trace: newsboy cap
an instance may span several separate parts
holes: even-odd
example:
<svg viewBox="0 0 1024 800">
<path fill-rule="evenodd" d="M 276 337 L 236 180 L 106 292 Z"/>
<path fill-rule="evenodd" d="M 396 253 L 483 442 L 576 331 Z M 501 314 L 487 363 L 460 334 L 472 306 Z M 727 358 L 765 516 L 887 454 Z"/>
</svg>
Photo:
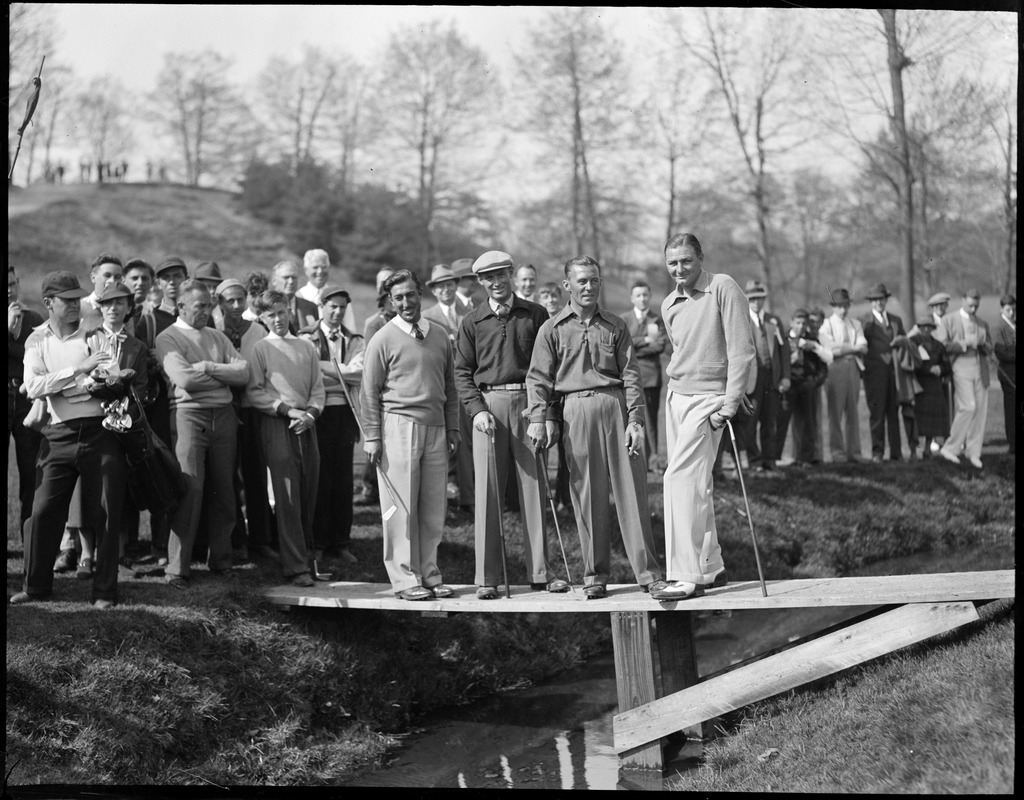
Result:
<svg viewBox="0 0 1024 800">
<path fill-rule="evenodd" d="M 333 284 L 327 284 L 321 290 L 318 295 L 318 301 L 322 306 L 330 297 L 337 296 L 341 296 L 350 302 L 351 300 L 349 293 L 340 286 Z"/>
<path fill-rule="evenodd" d="M 217 297 L 221 297 L 226 290 L 235 287 L 242 289 L 243 293 L 248 294 L 244 283 L 237 279 L 231 277 L 220 282 L 214 291 L 214 293 Z"/>
<path fill-rule="evenodd" d="M 475 275 L 479 275 L 480 273 L 514 266 L 514 262 L 511 255 L 504 251 L 486 251 L 473 262 L 472 270 Z"/>
<path fill-rule="evenodd" d="M 889 298 L 891 295 L 884 283 L 876 283 L 870 287 L 865 297 L 870 300 Z"/>
<path fill-rule="evenodd" d="M 174 268 L 180 268 L 184 269 L 187 276 L 187 267 L 184 261 L 179 256 L 168 256 L 157 265 L 155 272 L 158 276 L 164 271 Z"/>
<path fill-rule="evenodd" d="M 767 297 L 768 293 L 764 284 L 760 281 L 756 279 L 751 279 L 746 282 L 744 292 L 749 299 Z"/>
<path fill-rule="evenodd" d="M 947 293 L 943 292 L 939 292 L 934 294 L 928 299 L 927 304 L 929 307 L 950 302 L 951 296 Z"/>
<path fill-rule="evenodd" d="M 43 298 L 59 297 L 63 299 L 78 299 L 88 296 L 89 292 L 82 289 L 76 275 L 67 271 L 55 271 L 47 274 L 43 279 L 41 293 Z"/>
</svg>

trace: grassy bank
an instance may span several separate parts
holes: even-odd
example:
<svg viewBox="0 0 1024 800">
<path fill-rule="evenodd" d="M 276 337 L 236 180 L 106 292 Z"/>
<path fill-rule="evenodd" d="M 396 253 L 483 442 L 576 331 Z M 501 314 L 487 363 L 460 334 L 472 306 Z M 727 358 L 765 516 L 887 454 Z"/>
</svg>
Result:
<svg viewBox="0 0 1024 800">
<path fill-rule="evenodd" d="M 605 615 L 517 616 L 460 615 L 443 620 L 400 614 L 276 610 L 262 601 L 261 591 L 278 580 L 276 565 L 254 562 L 226 582 L 197 567 L 194 587 L 184 594 L 149 576 L 123 583 L 121 607 L 100 613 L 87 606 L 88 584 L 71 576 L 58 576 L 54 601 L 7 609 L 7 760 L 11 783 L 329 784 L 380 758 L 421 713 L 547 678 L 610 645 Z M 681 789 L 867 787 L 847 753 L 854 730 L 866 764 L 884 755 L 893 766 L 876 785 L 901 792 L 922 789 L 916 772 L 950 760 L 944 748 L 913 747 L 893 749 L 891 739 L 909 736 L 895 721 L 961 740 L 987 730 L 998 785 L 1005 741 L 1012 748 L 1012 618 L 1003 614 L 964 634 L 951 635 L 741 712 L 728 735 L 711 744 L 707 765 Z M 747 479 L 767 578 L 866 573 L 881 559 L 919 552 L 923 571 L 1006 568 L 1014 564 L 1014 464 L 1008 457 L 986 454 L 986 470 L 979 475 L 937 463 L 827 466 L 817 471 Z M 723 547 L 734 580 L 757 577 L 738 483 L 726 482 L 715 492 Z M 378 515 L 362 508 L 355 521 L 356 566 L 330 565 L 339 579 L 384 582 Z M 447 583 L 473 582 L 472 520 L 464 512 L 450 512 L 439 560 Z M 834 770 L 818 781 L 791 768 L 794 761 L 821 766 L 811 746 L 834 752 Z M 9 506 L 8 593 L 19 588 L 22 561 Z M 513 581 L 524 582 L 518 522 L 507 515 Z M 579 547 L 570 517 L 561 518 L 571 566 L 579 576 Z M 616 545 L 614 581 L 630 581 L 629 565 Z M 650 488 L 656 527 L 660 532 L 660 484 L 652 477 Z M 755 761 L 770 746 L 784 752 L 784 761 Z M 778 747 L 793 740 L 807 743 L 800 755 Z M 978 752 L 978 770 L 990 763 Z"/>
</svg>

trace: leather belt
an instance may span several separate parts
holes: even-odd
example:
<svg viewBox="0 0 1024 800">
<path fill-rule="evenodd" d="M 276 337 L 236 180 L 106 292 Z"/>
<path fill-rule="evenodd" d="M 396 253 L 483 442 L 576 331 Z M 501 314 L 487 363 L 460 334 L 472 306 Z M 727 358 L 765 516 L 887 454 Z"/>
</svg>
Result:
<svg viewBox="0 0 1024 800">
<path fill-rule="evenodd" d="M 507 383 L 505 384 L 496 384 L 492 385 L 482 384 L 480 388 L 483 392 L 492 391 L 526 391 L 526 383 Z"/>
</svg>

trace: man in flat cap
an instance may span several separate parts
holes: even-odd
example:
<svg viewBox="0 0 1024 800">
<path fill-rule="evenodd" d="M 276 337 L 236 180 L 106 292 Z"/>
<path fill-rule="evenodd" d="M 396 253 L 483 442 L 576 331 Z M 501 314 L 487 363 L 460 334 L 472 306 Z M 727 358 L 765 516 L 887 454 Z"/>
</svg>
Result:
<svg viewBox="0 0 1024 800">
<path fill-rule="evenodd" d="M 319 313 L 316 304 L 297 295 L 299 276 L 299 267 L 293 259 L 286 259 L 277 263 L 272 270 L 270 282 L 271 288 L 284 294 L 286 298 L 291 318 L 289 331 L 295 335 L 298 330 L 314 326 L 319 318 Z"/>
<path fill-rule="evenodd" d="M 330 276 L 330 258 L 326 250 L 320 249 L 310 249 L 303 255 L 303 267 L 307 280 L 306 284 L 296 291 L 296 296 L 319 306 L 320 292 L 328 283 Z M 358 331 L 356 317 L 352 306 L 350 302 L 346 309 L 344 318 L 341 323 L 347 330 L 354 332 Z M 304 326 L 304 330 L 313 326 Z"/>
<path fill-rule="evenodd" d="M 977 289 L 968 289 L 964 294 L 959 312 L 947 314 L 943 319 L 943 326 L 936 331 L 936 339 L 944 345 L 952 363 L 955 404 L 955 411 L 949 437 L 938 453 L 952 463 L 959 464 L 963 455 L 975 469 L 981 469 L 983 465 L 980 459 L 988 408 L 988 395 L 990 379 L 988 357 L 993 351 L 993 339 L 987 322 L 977 317 L 980 295 Z"/>
<path fill-rule="evenodd" d="M 80 326 L 80 300 L 88 294 L 71 272 L 58 271 L 46 274 L 41 291 L 48 316 L 47 324 L 34 331 L 25 345 L 24 377 L 29 399 L 46 398 L 52 421 L 43 430 L 48 445 L 38 465 L 38 479 L 31 516 L 25 527 L 25 560 L 23 589 L 8 600 L 13 605 L 49 598 L 53 588 L 53 568 L 76 483 L 81 479 L 85 515 L 98 533 L 98 560 L 92 575 L 92 605 L 103 610 L 116 606 L 120 528 L 126 478 L 126 460 L 115 434 L 102 426 L 105 415 L 100 402 L 88 392 L 93 370 L 111 365 L 111 354 L 105 350 L 90 352 L 85 329 Z"/>
<path fill-rule="evenodd" d="M 500 516 L 510 468 L 517 473 L 526 565 L 529 581 L 535 590 L 568 591 L 568 584 L 556 578 L 548 562 L 545 529 L 547 483 L 542 462 L 530 444 L 525 413 L 528 408 L 526 379 L 537 334 L 549 315 L 541 306 L 515 296 L 512 284 L 514 264 L 511 254 L 489 250 L 474 261 L 473 270 L 489 297 L 465 316 L 457 338 L 455 358 L 455 378 L 460 400 L 473 426 L 472 450 L 475 466 L 475 535 L 477 596 L 482 599 L 496 599 L 502 579 Z M 540 411 L 540 420 L 546 423 L 551 444 L 558 435 L 558 407 L 553 403 Z"/>
<path fill-rule="evenodd" d="M 623 544 L 638 586 L 654 595 L 666 588 L 652 532 L 646 485 L 647 466 L 643 430 L 645 414 L 643 387 L 630 336 L 623 319 L 600 308 L 601 265 L 589 256 L 577 256 L 566 261 L 564 285 L 570 296 L 567 306 L 540 326 L 526 378 L 530 425 L 527 433 L 539 452 L 548 445 L 550 438 L 548 415 L 561 397 L 572 504 L 576 517 L 584 569 L 584 594 L 587 599 L 605 598 L 611 569 L 612 499 L 615 507 Z"/>
<path fill-rule="evenodd" d="M 997 362 L 997 372 L 1003 395 L 1004 421 L 1009 454 L 1015 454 L 1016 435 L 1018 424 L 1015 399 L 1015 295 L 1005 293 L 1000 300 L 1001 314 L 994 337 L 994 350 Z"/>
<path fill-rule="evenodd" d="M 831 352 L 833 359 L 829 367 L 825 387 L 828 406 L 830 451 L 833 462 L 859 462 L 864 460 L 861 453 L 858 405 L 864 356 L 869 349 L 860 320 L 848 318 L 851 300 L 848 290 L 841 288 L 831 294 L 830 301 L 834 311 L 823 323 L 819 331 L 820 346 Z"/>
<path fill-rule="evenodd" d="M 431 277 L 426 283 L 437 302 L 425 310 L 422 315 L 424 319 L 442 326 L 454 348 L 461 323 L 468 310 L 457 302 L 457 279 L 451 268 L 444 264 L 439 264 L 432 268 Z M 472 510 L 474 502 L 474 484 L 472 446 L 472 423 L 460 402 L 460 425 L 461 441 L 459 449 L 453 457 L 450 471 L 454 472 L 457 481 L 459 504 L 463 510 Z"/>
<path fill-rule="evenodd" d="M 451 342 L 440 328 L 422 320 L 420 310 L 421 285 L 418 277 L 408 270 L 399 270 L 386 279 L 382 287 L 393 303 L 397 315 L 373 336 L 366 348 L 360 406 L 365 436 L 364 449 L 369 463 L 383 475 L 380 488 L 386 570 L 396 596 L 413 602 L 453 596 L 454 591 L 444 583 L 436 560 L 446 511 L 446 474 L 449 457 L 459 446 L 458 396 L 455 388 Z"/>
<path fill-rule="evenodd" d="M 310 340 L 317 350 L 326 396 L 325 407 L 316 424 L 318 443 L 323 455 L 320 462 L 319 485 L 313 522 L 314 559 L 337 558 L 351 565 L 359 560 L 351 549 L 351 531 L 353 520 L 353 457 L 355 442 L 359 439 L 358 407 L 352 407 L 348 402 L 356 403 L 360 393 L 365 345 L 364 338 L 347 327 L 343 322 L 350 304 L 349 293 L 333 283 L 321 287 L 319 295 L 320 321 L 315 327 L 305 329 L 299 334 Z M 340 378 L 334 366 L 335 361 L 341 373 Z"/>
<path fill-rule="evenodd" d="M 156 346 L 171 398 L 173 447 L 185 479 L 186 491 L 172 517 L 165 576 L 168 583 L 179 589 L 188 585 L 193 550 L 201 511 L 207 505 L 209 560 L 210 571 L 224 573 L 232 567 L 231 539 L 236 513 L 233 480 L 236 458 L 238 417 L 234 409 L 231 388 L 246 386 L 249 375 L 248 366 L 226 335 L 207 325 L 212 305 L 209 289 L 199 280 L 188 280 L 178 288 L 178 319 L 157 337 Z"/>
<path fill-rule="evenodd" d="M 764 311 L 768 292 L 763 283 L 755 279 L 747 282 L 745 288 L 749 309 L 750 324 L 756 352 L 754 390 L 747 395 L 755 411 L 737 424 L 738 434 L 748 455 L 750 466 L 759 471 L 775 469 L 776 431 L 782 396 L 790 389 L 790 355 L 788 337 L 784 336 L 776 320 Z M 760 431 L 760 448 L 756 439 Z"/>
<path fill-rule="evenodd" d="M 871 312 L 860 319 L 868 347 L 864 357 L 864 387 L 869 413 L 872 453 L 872 461 L 881 462 L 885 451 L 886 433 L 888 437 L 890 461 L 902 461 L 901 440 L 899 426 L 899 400 L 897 390 L 894 346 L 906 340 L 906 331 L 900 317 L 885 310 L 890 295 L 884 283 L 878 283 L 871 286 L 866 296 L 871 303 Z M 912 458 L 915 454 L 917 441 L 914 432 L 908 428 L 907 434 Z"/>
</svg>

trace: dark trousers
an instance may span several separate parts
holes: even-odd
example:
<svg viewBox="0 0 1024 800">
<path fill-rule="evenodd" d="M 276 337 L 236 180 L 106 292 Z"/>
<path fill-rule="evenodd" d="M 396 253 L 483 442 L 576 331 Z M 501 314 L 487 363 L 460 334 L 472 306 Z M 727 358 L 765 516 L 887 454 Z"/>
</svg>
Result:
<svg viewBox="0 0 1024 800">
<path fill-rule="evenodd" d="M 1015 394 L 1015 369 L 1012 376 L 1014 384 L 1012 385 L 1000 375 L 1000 383 L 1003 393 L 1003 403 L 1005 430 L 1009 453 L 1015 453 L 1017 424 Z M 1002 366 L 999 371 L 1006 370 Z"/>
<path fill-rule="evenodd" d="M 325 407 L 316 424 L 317 441 L 321 456 L 319 466 L 319 484 L 313 521 L 313 543 L 315 549 L 338 550 L 349 545 L 353 518 L 353 459 L 354 447 L 360 431 L 351 407 L 330 405 Z"/>
<path fill-rule="evenodd" d="M 754 392 L 749 397 L 754 406 L 754 414 L 744 417 L 736 432 L 742 448 L 747 451 L 750 467 L 774 460 L 777 422 L 781 405 L 781 395 L 776 386 L 772 385 L 771 366 L 758 364 L 756 382 Z M 758 430 L 760 434 L 760 448 L 757 439 Z"/>
<path fill-rule="evenodd" d="M 644 393 L 646 406 L 645 431 L 646 454 L 649 462 L 656 459 L 658 455 L 659 427 L 658 426 L 659 418 L 660 398 L 662 389 L 660 385 L 655 387 L 644 387 Z"/>
<path fill-rule="evenodd" d="M 901 459 L 901 442 L 899 426 L 899 407 L 894 374 L 891 365 L 865 369 L 863 374 L 864 390 L 869 412 L 869 421 L 871 438 L 872 456 L 880 458 L 884 455 L 886 435 L 888 436 L 890 459 L 897 460 Z"/>
<path fill-rule="evenodd" d="M 36 480 L 36 466 L 43 435 L 25 427 L 23 423 L 32 403 L 14 387 L 9 385 L 8 409 L 9 447 L 13 437 L 15 448 L 15 455 L 19 481 L 20 519 L 22 526 L 22 539 L 24 535 L 24 524 L 31 514 Z"/>
<path fill-rule="evenodd" d="M 787 402 L 783 404 L 778 421 L 776 454 L 780 457 L 788 430 L 791 422 L 793 433 L 793 458 L 795 462 L 812 463 L 821 460 L 816 448 L 816 431 L 820 430 L 819 404 L 817 401 L 818 387 L 813 385 L 798 387 L 792 387 L 786 395 Z"/>
<path fill-rule="evenodd" d="M 241 423 L 238 438 L 238 459 L 243 488 L 245 517 L 248 533 L 248 544 L 250 548 L 275 545 L 277 540 L 267 489 L 267 463 L 263 453 L 260 426 L 262 413 L 252 407 L 241 407 L 239 411 Z"/>
<path fill-rule="evenodd" d="M 173 450 L 173 444 L 171 430 L 169 402 L 165 394 L 161 394 L 158 399 L 145 409 L 151 427 L 155 435 L 159 437 L 163 443 Z M 171 510 L 163 510 L 158 512 L 151 512 L 150 516 L 151 538 L 151 546 L 153 551 L 161 555 L 166 555 L 170 530 Z"/>
<path fill-rule="evenodd" d="M 25 566 L 24 591 L 33 596 L 46 596 L 53 592 L 53 566 L 63 534 L 75 485 L 81 478 L 83 503 L 83 521 L 96 532 L 96 560 L 93 576 L 92 598 L 117 601 L 117 585 L 120 527 L 126 480 L 126 463 L 124 454 L 115 434 L 103 428 L 99 416 L 47 425 L 42 434 L 47 438 L 47 450 L 40 462 L 39 483 L 35 490 L 31 518 L 25 526 Z"/>
</svg>

